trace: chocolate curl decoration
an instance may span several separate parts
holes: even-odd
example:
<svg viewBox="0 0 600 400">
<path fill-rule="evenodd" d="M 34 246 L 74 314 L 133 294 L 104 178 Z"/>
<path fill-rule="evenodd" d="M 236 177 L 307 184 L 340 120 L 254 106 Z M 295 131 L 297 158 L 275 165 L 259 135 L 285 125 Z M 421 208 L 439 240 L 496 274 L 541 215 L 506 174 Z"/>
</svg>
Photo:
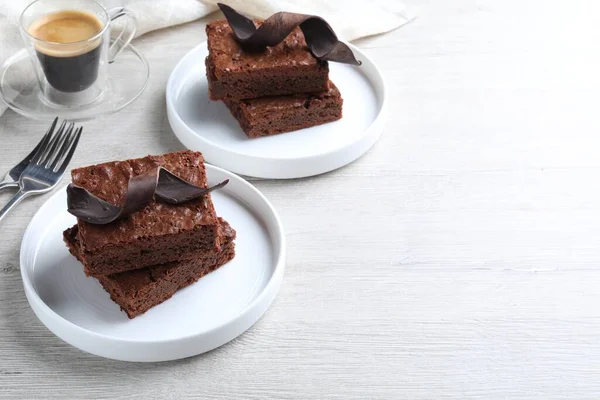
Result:
<svg viewBox="0 0 600 400">
<path fill-rule="evenodd" d="M 120 207 L 112 204 L 97 197 L 85 189 L 70 183 L 67 188 L 67 196 L 68 212 L 86 222 L 101 225 L 110 223 L 142 209 L 154 200 L 170 204 L 181 204 L 198 198 L 226 185 L 229 179 L 209 188 L 201 188 L 193 185 L 178 177 L 162 167 L 133 177 L 128 182 L 124 205 Z"/>
<path fill-rule="evenodd" d="M 298 25 L 303 33 L 309 49 L 315 58 L 325 60 L 361 66 L 361 62 L 356 59 L 351 49 L 345 44 L 339 41 L 331 26 L 323 19 L 317 16 L 285 12 L 279 12 L 268 17 L 257 29 L 252 19 L 246 17 L 229 6 L 221 3 L 217 3 L 228 22 L 236 39 L 244 50 L 259 52 L 264 50 L 267 46 L 272 47 L 282 42 Z"/>
</svg>

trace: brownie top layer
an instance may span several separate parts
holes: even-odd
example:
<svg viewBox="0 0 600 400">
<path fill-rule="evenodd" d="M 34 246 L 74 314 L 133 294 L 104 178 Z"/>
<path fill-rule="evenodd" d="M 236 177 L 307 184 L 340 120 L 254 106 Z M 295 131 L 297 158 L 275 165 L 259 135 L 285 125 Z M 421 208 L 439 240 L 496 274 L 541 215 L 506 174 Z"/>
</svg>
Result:
<svg viewBox="0 0 600 400">
<path fill-rule="evenodd" d="M 306 44 L 302 31 L 298 27 L 280 43 L 273 47 L 268 47 L 262 52 L 253 53 L 244 51 L 236 40 L 229 25 L 226 20 L 220 20 L 209 23 L 206 27 L 209 55 L 215 67 L 214 73 L 218 79 L 223 71 L 229 72 L 233 71 L 252 70 L 279 67 L 286 67 L 320 65 L 327 62 L 317 60 L 310 52 Z M 258 25 L 261 21 L 255 21 Z"/>
<path fill-rule="evenodd" d="M 160 279 L 166 275 L 169 269 L 176 268 L 179 266 L 178 261 L 159 265 L 125 272 L 108 276 L 111 280 L 120 286 L 124 292 L 134 296 L 138 290 L 142 289 L 152 282 Z M 67 245 L 75 257 L 79 259 L 81 257 L 80 248 L 80 244 L 78 240 L 78 228 L 77 225 L 64 231 L 64 238 Z M 219 218 L 219 228 L 220 232 L 223 237 L 223 252 L 235 240 L 236 232 L 225 219 Z M 206 253 L 206 257 L 217 256 L 218 252 Z"/>
<path fill-rule="evenodd" d="M 151 203 L 143 209 L 121 219 L 106 225 L 94 225 L 82 221 L 78 221 L 80 234 L 86 249 L 93 250 L 106 245 L 132 242 L 141 237 L 157 236 L 176 233 L 203 225 L 217 225 L 217 219 L 211 197 L 207 195 L 195 200 L 177 205 L 155 202 Z M 132 177 L 161 166 L 190 183 L 199 187 L 208 187 L 203 156 L 199 152 L 184 151 L 157 156 L 148 156 L 138 159 L 110 162 L 72 170 L 72 180 L 74 184 L 84 188 L 96 196 L 115 205 L 122 206 L 125 200 L 127 184 Z"/>
<path fill-rule="evenodd" d="M 284 96 L 272 96 L 253 99 L 241 100 L 239 105 L 251 115 L 267 113 L 271 113 L 292 108 L 304 107 L 308 108 L 313 101 L 322 101 L 342 99 L 339 91 L 333 82 L 329 81 L 329 90 L 324 92 L 299 94 Z"/>
<path fill-rule="evenodd" d="M 218 218 L 219 228 L 219 234 L 222 238 L 222 252 L 213 251 L 204 253 L 204 257 L 208 258 L 211 257 L 217 257 L 221 253 L 227 250 L 228 248 L 236 238 L 237 232 L 230 226 L 228 222 L 221 218 Z M 150 267 L 149 269 L 154 280 L 158 280 L 165 277 L 169 272 L 181 264 L 178 262 L 172 262 Z M 122 274 L 118 274 L 115 276 L 119 276 Z"/>
</svg>

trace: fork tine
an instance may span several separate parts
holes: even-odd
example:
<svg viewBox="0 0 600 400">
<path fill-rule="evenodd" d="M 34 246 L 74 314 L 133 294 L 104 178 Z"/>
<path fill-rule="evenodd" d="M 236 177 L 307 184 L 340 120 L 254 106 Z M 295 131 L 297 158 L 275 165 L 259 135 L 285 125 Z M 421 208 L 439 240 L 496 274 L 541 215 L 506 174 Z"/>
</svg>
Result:
<svg viewBox="0 0 600 400">
<path fill-rule="evenodd" d="M 65 140 L 62 142 L 61 146 L 53 157 L 53 161 L 49 167 L 50 170 L 54 170 L 57 165 L 59 165 L 60 160 L 62 160 L 67 153 L 73 140 L 74 140 L 76 133 L 73 129 L 75 124 L 71 124 L 67 130 L 68 134 L 65 136 Z"/>
<path fill-rule="evenodd" d="M 55 117 L 55 118 L 52 123 L 48 130 L 40 140 L 33 150 L 25 157 L 24 161 L 30 162 L 33 157 L 34 156 L 41 146 L 45 138 L 52 134 L 55 128 L 58 121 L 58 117 Z"/>
<path fill-rule="evenodd" d="M 42 165 L 46 164 L 52 156 L 52 152 L 55 150 L 56 144 L 58 140 L 64 132 L 64 129 L 66 125 L 66 121 L 63 122 L 57 131 L 53 134 L 51 139 L 48 143 L 42 157 L 38 160 L 37 164 Z"/>
<path fill-rule="evenodd" d="M 57 135 L 60 135 L 64 129 L 67 121 L 63 121 L 58 130 L 54 135 L 54 133 L 47 137 L 44 141 L 35 155 L 32 159 L 30 163 L 35 164 L 41 164 L 46 157 L 48 153 L 49 148 L 51 147 L 51 143 L 53 143 Z"/>
<path fill-rule="evenodd" d="M 55 163 L 55 159 L 60 156 L 59 150 L 63 144 L 66 138 L 68 138 L 71 133 L 75 124 L 70 123 L 67 128 L 61 132 L 57 133 L 53 138 L 52 143 L 48 152 L 40 164 L 48 168 L 50 164 Z"/>
<path fill-rule="evenodd" d="M 63 149 L 66 143 L 71 140 L 73 129 L 74 131 L 74 123 L 71 123 L 63 133 L 61 133 L 60 137 L 57 137 L 55 142 L 50 150 L 46 160 L 44 160 L 44 164 L 46 168 L 53 169 L 56 164 L 57 164 L 59 159 L 63 157 L 66 151 Z"/>
<path fill-rule="evenodd" d="M 35 164 L 40 158 L 43 154 L 54 132 L 58 120 L 57 116 L 46 133 L 40 141 L 36 147 L 35 151 L 30 154 L 29 163 Z"/>
<path fill-rule="evenodd" d="M 73 155 L 78 145 L 79 140 L 82 132 L 83 131 L 83 127 L 79 127 L 76 131 L 73 139 L 70 144 L 70 149 L 68 153 L 64 159 L 61 165 L 56 172 L 61 175 L 63 174 L 66 168 L 70 162 Z"/>
</svg>

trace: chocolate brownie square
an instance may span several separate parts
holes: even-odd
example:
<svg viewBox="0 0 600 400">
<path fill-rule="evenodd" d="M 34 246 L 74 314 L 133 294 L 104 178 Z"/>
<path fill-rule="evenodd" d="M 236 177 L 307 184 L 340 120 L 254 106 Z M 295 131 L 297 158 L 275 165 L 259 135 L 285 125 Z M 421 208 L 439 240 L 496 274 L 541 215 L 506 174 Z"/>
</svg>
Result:
<svg viewBox="0 0 600 400">
<path fill-rule="evenodd" d="M 242 100 L 223 100 L 233 115 L 238 121 L 243 131 L 251 138 L 267 136 L 292 131 L 309 127 L 337 120 L 342 117 L 342 106 L 343 102 L 339 90 L 331 81 L 329 91 L 316 93 L 300 94 L 285 96 L 276 96 Z"/>
<path fill-rule="evenodd" d="M 154 201 L 143 209 L 116 221 L 105 225 L 97 225 L 78 220 L 79 239 L 82 249 L 81 257 L 86 274 L 95 276 L 112 274 L 168 262 L 193 258 L 195 253 L 220 249 L 220 241 L 217 216 L 209 194 L 198 199 L 177 205 L 163 203 Z M 121 205 L 125 202 L 126 189 L 130 178 L 161 166 L 188 182 L 200 187 L 208 187 L 203 156 L 199 152 L 184 151 L 156 156 L 149 156 L 133 160 L 111 162 L 72 170 L 72 179 L 73 183 L 86 189 L 98 197 L 115 205 Z"/>
<path fill-rule="evenodd" d="M 212 250 L 208 252 L 198 254 L 192 259 L 184 261 L 173 262 L 115 274 L 96 277 L 100 283 L 109 294 L 112 300 L 131 318 L 141 315 L 149 309 L 163 302 L 173 296 L 176 291 L 191 284 L 230 261 L 235 255 L 235 245 L 233 241 L 236 235 L 235 230 L 225 221 L 220 219 L 220 228 L 223 238 L 223 244 L 220 251 Z M 71 254 L 81 261 L 81 247 L 78 241 L 78 228 L 77 225 L 65 231 L 63 235 Z"/>
<path fill-rule="evenodd" d="M 220 20 L 209 23 L 206 28 L 209 54 L 206 60 L 206 69 L 209 86 L 209 97 L 214 100 L 229 98 L 234 99 L 242 99 L 289 94 L 326 91 L 328 87 L 328 76 L 329 70 L 327 61 L 320 61 L 313 56 L 307 47 L 302 31 L 298 27 L 280 44 L 257 53 L 244 51 L 234 37 L 231 28 L 226 20 Z"/>
</svg>

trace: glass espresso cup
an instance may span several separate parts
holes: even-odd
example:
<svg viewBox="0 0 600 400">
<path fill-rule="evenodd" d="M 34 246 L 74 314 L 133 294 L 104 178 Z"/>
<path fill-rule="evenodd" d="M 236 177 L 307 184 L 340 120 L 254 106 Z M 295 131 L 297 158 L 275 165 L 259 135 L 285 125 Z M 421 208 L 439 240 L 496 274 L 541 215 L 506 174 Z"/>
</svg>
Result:
<svg viewBox="0 0 600 400">
<path fill-rule="evenodd" d="M 74 107 L 89 104 L 99 99 L 107 88 L 107 68 L 130 42 L 134 37 L 136 29 L 136 19 L 131 12 L 121 7 L 108 10 L 94 0 L 37 0 L 30 4 L 22 13 L 20 19 L 20 31 L 25 42 L 44 98 L 42 100 L 59 107 Z M 111 22 L 124 16 L 126 22 L 111 44 Z"/>
</svg>

